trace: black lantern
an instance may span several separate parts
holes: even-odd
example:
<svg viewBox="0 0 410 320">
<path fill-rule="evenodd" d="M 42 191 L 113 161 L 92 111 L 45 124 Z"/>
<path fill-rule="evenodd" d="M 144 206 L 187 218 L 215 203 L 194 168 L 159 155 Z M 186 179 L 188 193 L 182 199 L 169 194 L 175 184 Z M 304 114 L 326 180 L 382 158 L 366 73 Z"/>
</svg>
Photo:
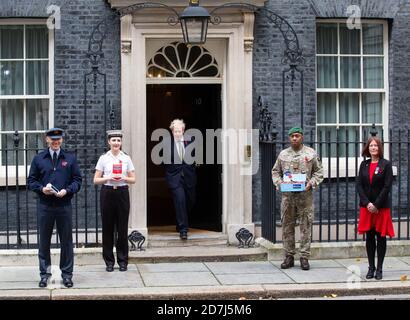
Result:
<svg viewBox="0 0 410 320">
<path fill-rule="evenodd" d="M 208 22 L 210 18 L 209 12 L 204 8 L 199 5 L 199 0 L 190 0 L 189 5 L 182 13 L 179 17 L 183 34 L 185 44 L 190 45 L 196 45 L 205 44 L 206 40 L 208 26 Z"/>
</svg>

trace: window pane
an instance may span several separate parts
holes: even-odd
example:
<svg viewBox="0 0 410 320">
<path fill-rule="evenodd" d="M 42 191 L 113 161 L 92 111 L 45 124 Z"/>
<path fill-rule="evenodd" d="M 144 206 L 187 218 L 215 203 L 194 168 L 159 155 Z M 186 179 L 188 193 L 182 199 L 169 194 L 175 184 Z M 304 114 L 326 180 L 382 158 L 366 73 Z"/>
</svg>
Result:
<svg viewBox="0 0 410 320">
<path fill-rule="evenodd" d="M 328 126 L 330 127 L 318 127 L 318 140 L 319 142 L 318 147 L 318 151 L 321 156 L 326 158 L 330 156 L 331 157 L 336 155 L 336 127 L 332 127 Z"/>
<path fill-rule="evenodd" d="M 23 26 L 12 26 L 6 25 L 8 26 L 2 25 L 4 26 L 0 26 L 0 59 L 23 59 L 23 39 L 24 39 L 23 35 L 24 31 Z"/>
<path fill-rule="evenodd" d="M 365 57 L 363 61 L 364 65 L 363 67 L 364 73 L 364 88 L 383 88 L 384 86 L 383 62 L 383 57 Z"/>
<path fill-rule="evenodd" d="M 317 54 L 338 54 L 337 35 L 337 24 L 325 23 L 319 23 L 317 26 Z"/>
<path fill-rule="evenodd" d="M 48 58 L 48 30 L 46 26 L 40 25 L 39 26 L 35 25 L 36 26 L 26 26 L 26 47 L 27 53 L 26 58 Z"/>
<path fill-rule="evenodd" d="M 27 163 L 30 163 L 33 158 L 35 155 L 37 153 L 46 147 L 45 143 L 44 134 L 42 133 L 38 133 L 34 134 L 26 134 L 27 148 L 28 148 L 27 157 Z"/>
<path fill-rule="evenodd" d="M 359 127 L 351 126 L 348 127 L 340 127 L 339 132 L 339 142 L 340 140 L 339 149 L 339 156 L 342 157 L 351 157 L 360 156 L 359 152 L 360 148 L 357 137 L 359 138 Z"/>
<path fill-rule="evenodd" d="M 336 93 L 318 93 L 318 99 L 317 118 L 317 122 L 320 123 L 336 123 Z"/>
<path fill-rule="evenodd" d="M 363 53 L 366 54 L 383 54 L 383 25 L 379 24 L 363 24 Z"/>
<path fill-rule="evenodd" d="M 363 93 L 362 96 L 363 96 L 362 109 L 362 122 L 364 123 L 368 123 L 373 124 L 382 123 L 382 93 Z"/>
<path fill-rule="evenodd" d="M 360 54 L 360 31 L 359 29 L 355 29 L 349 30 L 346 25 L 342 24 L 340 26 L 340 53 L 343 54 Z"/>
<path fill-rule="evenodd" d="M 360 88 L 361 86 L 360 75 L 360 58 L 358 57 L 341 57 L 341 88 Z"/>
<path fill-rule="evenodd" d="M 20 95 L 24 94 L 23 89 L 24 91 L 23 84 L 23 62 L 9 61 L 0 62 L 0 95 Z"/>
<path fill-rule="evenodd" d="M 368 139 L 373 135 L 371 135 L 372 127 L 370 126 L 364 126 L 362 129 L 362 139 L 364 143 L 366 143 Z M 384 137 L 382 136 L 384 135 L 382 126 L 376 126 L 377 136 L 380 138 Z M 386 148 L 386 145 L 383 146 Z"/>
<path fill-rule="evenodd" d="M 340 93 L 339 98 L 339 123 L 359 123 L 360 119 L 359 118 L 359 101 L 360 97 L 359 93 Z"/>
<path fill-rule="evenodd" d="M 27 100 L 27 106 L 26 110 L 27 114 L 27 130 L 44 130 L 48 128 L 48 112 L 49 108 L 48 104 L 49 104 L 48 100 L 44 99 L 35 99 L 31 100 Z"/>
<path fill-rule="evenodd" d="M 24 105 L 23 100 L 0 100 L 0 108 L 1 124 L 0 131 L 12 131 L 19 130 L 19 131 L 24 129 L 23 124 L 23 119 Z"/>
<path fill-rule="evenodd" d="M 27 94 L 31 95 L 35 95 L 48 94 L 48 61 L 27 61 L 27 73 L 26 82 Z"/>
<path fill-rule="evenodd" d="M 338 62 L 337 57 L 317 57 L 317 88 L 338 88 Z"/>
<path fill-rule="evenodd" d="M 4 166 L 7 164 L 7 166 L 11 166 L 16 165 L 16 159 L 18 156 L 18 165 L 23 165 L 24 163 L 24 151 L 19 151 L 17 156 L 15 151 L 14 142 L 14 135 L 12 134 L 1 134 L 1 152 L 2 156 L 1 161 L 1 165 Z M 19 147 L 23 147 L 24 145 L 23 141 L 23 137 L 20 133 L 20 142 Z"/>
</svg>

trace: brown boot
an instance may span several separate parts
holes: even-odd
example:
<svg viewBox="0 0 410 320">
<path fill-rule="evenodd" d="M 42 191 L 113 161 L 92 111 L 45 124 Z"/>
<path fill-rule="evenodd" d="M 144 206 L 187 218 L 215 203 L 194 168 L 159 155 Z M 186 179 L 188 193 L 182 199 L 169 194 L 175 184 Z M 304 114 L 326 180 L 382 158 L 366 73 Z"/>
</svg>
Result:
<svg viewBox="0 0 410 320">
<path fill-rule="evenodd" d="M 310 268 L 310 266 L 307 258 L 301 257 L 300 260 L 300 265 L 302 270 L 309 270 Z"/>
<path fill-rule="evenodd" d="M 287 256 L 286 257 L 284 261 L 281 265 L 281 269 L 287 269 L 294 266 L 294 257 L 289 255 Z"/>
</svg>

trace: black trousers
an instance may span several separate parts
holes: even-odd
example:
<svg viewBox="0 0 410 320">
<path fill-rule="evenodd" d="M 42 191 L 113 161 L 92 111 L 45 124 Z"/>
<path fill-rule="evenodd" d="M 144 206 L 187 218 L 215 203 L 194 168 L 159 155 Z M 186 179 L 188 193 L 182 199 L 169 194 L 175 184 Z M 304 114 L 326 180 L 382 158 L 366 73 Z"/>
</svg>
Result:
<svg viewBox="0 0 410 320">
<path fill-rule="evenodd" d="M 195 199 L 196 195 L 195 191 L 195 187 L 189 188 L 183 179 L 180 186 L 171 190 L 175 209 L 176 213 L 176 227 L 179 232 L 188 232 L 188 212 L 191 211 L 195 203 Z"/>
<path fill-rule="evenodd" d="M 39 227 L 39 250 L 38 254 L 39 260 L 40 278 L 47 278 L 51 276 L 51 269 L 50 246 L 54 223 L 56 223 L 57 231 L 61 245 L 60 264 L 60 268 L 62 277 L 72 279 L 74 260 L 72 234 L 72 209 L 71 205 L 59 207 L 46 205 L 39 203 L 38 209 Z"/>
<path fill-rule="evenodd" d="M 109 189 L 103 186 L 100 194 L 102 221 L 103 245 L 103 258 L 107 266 L 108 265 L 115 265 L 115 258 L 113 252 L 114 241 L 115 243 L 117 258 L 118 265 L 128 265 L 128 224 L 130 205 L 128 188 L 126 189 Z"/>
</svg>

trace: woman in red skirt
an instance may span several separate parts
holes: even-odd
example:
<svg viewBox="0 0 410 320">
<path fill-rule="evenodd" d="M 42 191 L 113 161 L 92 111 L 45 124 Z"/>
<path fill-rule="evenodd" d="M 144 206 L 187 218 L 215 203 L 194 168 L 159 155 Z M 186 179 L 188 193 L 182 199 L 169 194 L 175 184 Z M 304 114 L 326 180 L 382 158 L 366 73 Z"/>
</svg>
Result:
<svg viewBox="0 0 410 320">
<path fill-rule="evenodd" d="M 357 187 L 360 198 L 360 217 L 358 229 L 358 233 L 362 234 L 366 233 L 366 247 L 369 265 L 369 269 L 365 279 L 370 279 L 374 277 L 378 280 L 382 280 L 382 268 L 386 250 L 386 236 L 394 237 L 394 232 L 390 210 L 390 200 L 389 195 L 391 190 L 393 179 L 392 165 L 390 161 L 383 159 L 383 145 L 379 138 L 375 137 L 370 137 L 363 150 L 362 156 L 371 158 L 361 163 L 357 180 Z M 377 269 L 375 265 L 375 256 L 377 248 Z"/>
</svg>

